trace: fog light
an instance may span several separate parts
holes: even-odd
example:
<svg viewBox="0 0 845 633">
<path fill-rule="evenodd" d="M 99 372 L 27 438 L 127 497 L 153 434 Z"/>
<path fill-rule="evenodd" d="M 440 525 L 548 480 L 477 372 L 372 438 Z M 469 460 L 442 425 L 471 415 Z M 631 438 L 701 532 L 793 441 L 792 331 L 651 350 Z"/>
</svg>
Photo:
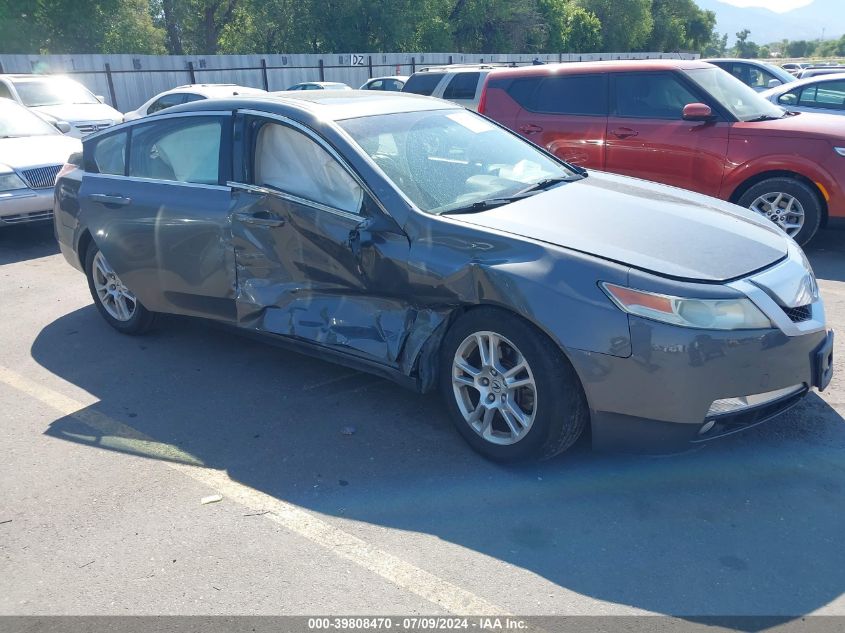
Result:
<svg viewBox="0 0 845 633">
<path fill-rule="evenodd" d="M 767 404 L 768 403 L 797 394 L 806 387 L 802 384 L 772 391 L 744 396 L 733 397 L 715 400 L 711 405 L 706 416 L 722 415 L 739 412 L 743 410 Z"/>
</svg>

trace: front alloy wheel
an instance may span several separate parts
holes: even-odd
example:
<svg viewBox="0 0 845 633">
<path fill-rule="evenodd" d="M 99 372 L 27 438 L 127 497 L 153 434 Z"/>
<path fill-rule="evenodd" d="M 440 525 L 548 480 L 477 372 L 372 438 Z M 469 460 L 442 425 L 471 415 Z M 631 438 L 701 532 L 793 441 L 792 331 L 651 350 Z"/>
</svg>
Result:
<svg viewBox="0 0 845 633">
<path fill-rule="evenodd" d="M 454 355 L 452 378 L 453 391 L 460 411 L 468 425 L 485 440 L 494 444 L 509 445 L 520 441 L 530 430 L 534 422 L 537 406 L 537 390 L 531 368 L 515 344 L 506 338 L 490 331 L 482 331 L 466 336 Z"/>
</svg>

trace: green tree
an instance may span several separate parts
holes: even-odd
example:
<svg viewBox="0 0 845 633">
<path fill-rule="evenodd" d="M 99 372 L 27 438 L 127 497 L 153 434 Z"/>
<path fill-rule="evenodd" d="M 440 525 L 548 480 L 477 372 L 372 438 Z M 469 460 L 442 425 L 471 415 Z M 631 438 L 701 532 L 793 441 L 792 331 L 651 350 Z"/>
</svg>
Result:
<svg viewBox="0 0 845 633">
<path fill-rule="evenodd" d="M 154 24 L 148 0 L 123 0 L 115 14 L 110 17 L 104 36 L 101 53 L 167 54 L 165 43 L 165 30 Z"/>
<path fill-rule="evenodd" d="M 744 29 L 736 34 L 737 39 L 733 51 L 734 56 L 741 58 L 754 58 L 758 57 L 759 51 L 759 45 L 747 39 L 750 34 L 750 29 Z"/>
<path fill-rule="evenodd" d="M 796 58 L 806 57 L 811 52 L 813 47 L 812 43 L 805 40 L 797 40 L 795 41 L 789 41 L 786 46 L 785 53 L 787 57 Z"/>
<path fill-rule="evenodd" d="M 592 13 L 599 19 L 602 27 L 602 48 L 609 52 L 623 52 L 641 50 L 646 47 L 652 32 L 654 22 L 651 12 L 652 4 L 651 0 L 627 0 L 623 3 L 619 0 L 576 0 L 579 6 Z"/>
<path fill-rule="evenodd" d="M 548 28 L 538 7 L 536 0 L 457 0 L 448 20 L 453 24 L 454 43 L 456 50 L 463 52 L 497 53 L 512 52 L 536 52 L 542 50 L 548 34 Z"/>
<path fill-rule="evenodd" d="M 602 44 L 601 21 L 593 14 L 567 0 L 539 0 L 538 7 L 548 26 L 548 36 L 545 47 L 546 51 L 559 52 L 592 52 L 598 50 Z"/>
<path fill-rule="evenodd" d="M 709 58 L 715 58 L 724 57 L 727 53 L 727 41 L 728 37 L 727 33 L 721 35 L 713 29 L 709 42 L 702 48 L 702 56 Z"/>
</svg>

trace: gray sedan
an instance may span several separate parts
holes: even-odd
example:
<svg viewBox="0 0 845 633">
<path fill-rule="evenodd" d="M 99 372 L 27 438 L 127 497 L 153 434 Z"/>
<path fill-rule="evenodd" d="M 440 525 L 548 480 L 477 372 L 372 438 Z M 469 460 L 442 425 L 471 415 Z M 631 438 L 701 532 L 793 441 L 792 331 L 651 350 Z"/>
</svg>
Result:
<svg viewBox="0 0 845 633">
<path fill-rule="evenodd" d="M 790 111 L 811 112 L 841 115 L 845 114 L 845 72 L 836 74 L 822 75 L 799 80 L 789 84 L 776 87 L 761 94 L 766 99 Z"/>
<path fill-rule="evenodd" d="M 42 220 L 49 220 L 52 216 L 54 182 L 57 174 L 70 155 L 81 150 L 80 140 L 62 134 L 54 127 L 26 108 L 10 100 L 0 98 L 0 226 Z"/>
<path fill-rule="evenodd" d="M 108 325 L 130 335 L 149 330 L 157 313 L 175 313 L 217 320 L 284 346 L 373 372 L 422 392 L 439 391 L 460 434 L 480 453 L 501 461 L 550 457 L 568 449 L 589 426 L 595 446 L 657 450 L 710 440 L 763 421 L 796 404 L 811 388 L 825 388 L 832 375 L 832 344 L 813 272 L 799 247 L 778 228 L 747 210 L 715 199 L 648 182 L 573 167 L 484 118 L 448 102 L 407 94 L 317 91 L 295 95 L 196 102 L 86 138 L 77 168 L 63 175 L 56 184 L 56 232 L 66 260 L 86 274 L 94 302 Z"/>
</svg>

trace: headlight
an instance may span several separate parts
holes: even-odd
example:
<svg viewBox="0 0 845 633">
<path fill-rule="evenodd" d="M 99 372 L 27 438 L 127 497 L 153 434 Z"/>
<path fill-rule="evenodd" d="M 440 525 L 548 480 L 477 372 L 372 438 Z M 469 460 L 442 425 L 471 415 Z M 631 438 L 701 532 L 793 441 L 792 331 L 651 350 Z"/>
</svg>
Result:
<svg viewBox="0 0 845 633">
<path fill-rule="evenodd" d="M 599 284 L 617 306 L 625 312 L 650 319 L 685 327 L 705 329 L 731 330 L 746 329 L 765 329 L 773 327 L 769 319 L 748 298 L 726 299 L 696 299 L 677 297 L 631 289 L 607 283 Z"/>
<path fill-rule="evenodd" d="M 18 189 L 27 188 L 26 184 L 23 181 L 18 175 L 12 172 L 0 174 L 0 191 L 8 191 Z"/>
<path fill-rule="evenodd" d="M 835 152 L 841 156 L 845 156 L 845 147 L 834 147 Z"/>
</svg>

